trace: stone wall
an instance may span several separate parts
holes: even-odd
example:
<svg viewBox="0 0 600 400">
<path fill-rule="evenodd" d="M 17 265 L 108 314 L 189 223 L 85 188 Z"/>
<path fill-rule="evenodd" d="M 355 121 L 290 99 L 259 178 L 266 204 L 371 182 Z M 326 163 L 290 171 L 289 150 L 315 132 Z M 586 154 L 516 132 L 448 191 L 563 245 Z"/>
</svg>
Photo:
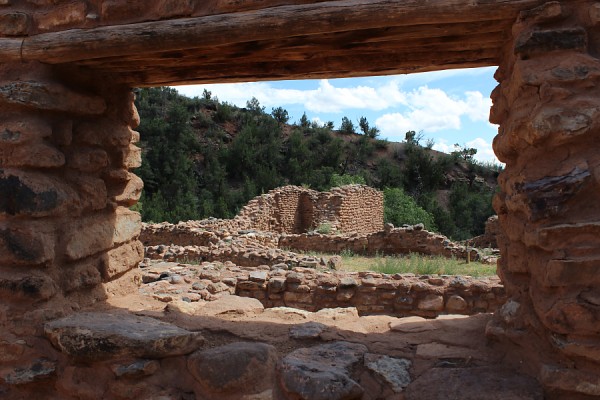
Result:
<svg viewBox="0 0 600 400">
<path fill-rule="evenodd" d="M 383 193 L 377 190 L 363 185 L 348 185 L 342 187 L 334 188 L 329 192 L 320 192 L 296 186 L 287 186 L 275 189 L 250 201 L 240 212 L 234 220 L 250 220 L 252 228 L 258 230 L 285 233 L 302 233 L 326 223 L 334 230 L 346 232 L 368 233 L 383 229 Z"/>
<path fill-rule="evenodd" d="M 498 236 L 501 235 L 501 230 L 498 218 L 496 215 L 489 217 L 487 221 L 486 221 L 484 234 L 473 238 L 466 242 L 471 246 L 479 248 L 491 248 L 498 249 Z"/>
<path fill-rule="evenodd" d="M 240 211 L 235 218 L 227 220 L 211 218 L 199 221 L 189 221 L 175 225 L 166 223 L 156 224 L 145 224 L 141 239 L 146 245 L 169 244 L 195 244 L 198 239 L 196 233 L 204 231 L 210 231 L 222 236 L 236 235 L 241 231 L 255 230 L 264 232 L 287 233 L 303 233 L 316 228 L 323 224 L 328 224 L 332 231 L 364 233 L 375 232 L 383 228 L 383 193 L 375 189 L 361 185 L 348 185 L 342 187 L 334 188 L 329 192 L 320 192 L 297 186 L 285 186 L 270 191 L 249 201 Z M 190 234 L 188 243 L 184 243 L 185 234 Z"/>
<path fill-rule="evenodd" d="M 423 230 L 422 225 L 415 225 L 414 227 L 394 228 L 387 226 L 385 230 L 362 235 L 357 234 L 351 235 L 325 235 L 314 233 L 290 235 L 282 235 L 279 239 L 279 247 L 299 251 L 312 251 L 338 254 L 344 251 L 349 251 L 356 254 L 377 255 L 391 255 L 416 253 L 434 256 L 443 256 L 449 258 L 467 259 L 468 252 L 471 260 L 475 261 L 480 258 L 476 249 L 466 247 L 451 241 L 443 235 Z"/>
<path fill-rule="evenodd" d="M 505 302 L 504 288 L 497 277 L 478 278 L 449 276 L 402 274 L 389 275 L 372 272 L 319 272 L 314 269 L 297 267 L 290 270 L 274 267 L 263 266 L 256 268 L 240 267 L 229 261 L 224 263 L 205 263 L 198 265 L 167 263 L 151 263 L 143 268 L 143 284 L 141 291 L 167 302 L 178 300 L 189 301 L 214 300 L 225 294 L 235 294 L 239 296 L 256 298 L 266 307 L 290 307 L 313 311 L 326 308 L 355 307 L 361 315 L 382 314 L 394 316 L 417 316 L 432 318 L 442 314 L 471 314 L 494 311 Z"/>
<path fill-rule="evenodd" d="M 143 244 L 137 240 L 140 231 L 140 216 L 128 208 L 139 199 L 143 182 L 129 171 L 141 164 L 140 149 L 133 144 L 140 137 L 133 129 L 139 121 L 133 102 L 133 95 L 128 88 L 108 84 L 107 80 L 79 74 L 71 69 L 65 71 L 34 63 L 24 64 L 4 64 L 0 66 L 0 359 L 0 371 L 9 365 L 15 370 L 42 359 L 55 358 L 55 354 L 48 350 L 48 341 L 39 335 L 45 321 L 105 299 L 108 292 L 121 288 L 125 290 L 135 284 L 135 275 L 125 274 L 136 267 L 143 257 Z M 0 389 L 0 397 L 4 397 L 7 389 L 4 385 Z M 7 381 L 3 371 L 0 382 Z"/>
<path fill-rule="evenodd" d="M 600 101 L 600 3 L 596 1 L 554 1 L 520 15 L 495 77 L 500 83 L 492 94 L 491 122 L 500 124 L 499 134 L 494 141 L 495 153 L 507 166 L 498 179 L 502 190 L 493 201 L 503 233 L 499 242 L 502 254 L 498 270 L 510 299 L 497 313 L 495 322 L 488 326 L 488 335 L 517 345 L 518 355 L 547 388 L 549 396 L 576 399 L 600 395 L 600 328 L 600 209 L 596 198 L 600 188 Z"/>
</svg>

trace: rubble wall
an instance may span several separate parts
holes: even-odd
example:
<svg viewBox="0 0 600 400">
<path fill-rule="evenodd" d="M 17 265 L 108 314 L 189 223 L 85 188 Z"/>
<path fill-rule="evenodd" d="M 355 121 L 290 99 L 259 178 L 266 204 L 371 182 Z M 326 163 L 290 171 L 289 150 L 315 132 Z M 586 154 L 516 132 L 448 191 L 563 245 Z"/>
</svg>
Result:
<svg viewBox="0 0 600 400">
<path fill-rule="evenodd" d="M 224 263 L 204 263 L 200 265 L 165 263 L 151 264 L 143 269 L 143 292 L 157 296 L 163 301 L 181 300 L 186 301 L 213 300 L 225 294 L 235 294 L 239 296 L 256 298 L 266 307 L 290 307 L 313 311 L 329 308 L 355 307 L 361 315 L 380 314 L 396 316 L 417 316 L 432 318 L 444 314 L 458 314 L 469 315 L 494 311 L 505 302 L 504 289 L 498 277 L 473 278 L 469 277 L 403 274 L 388 275 L 374 272 L 319 272 L 312 268 L 295 267 L 291 270 L 263 267 L 256 268 L 240 267 L 229 261 Z M 172 275 L 188 277 L 189 284 L 173 284 Z"/>
<path fill-rule="evenodd" d="M 443 235 L 423 230 L 418 227 L 395 228 L 363 235 L 334 235 L 310 234 L 282 235 L 279 239 L 279 248 L 308 252 L 318 252 L 338 254 L 345 251 L 349 251 L 355 254 L 376 255 L 388 255 L 416 253 L 434 256 L 443 256 L 449 258 L 467 259 L 467 253 L 471 255 L 471 260 L 475 261 L 479 258 L 477 250 L 463 246 L 450 240 Z"/>
</svg>

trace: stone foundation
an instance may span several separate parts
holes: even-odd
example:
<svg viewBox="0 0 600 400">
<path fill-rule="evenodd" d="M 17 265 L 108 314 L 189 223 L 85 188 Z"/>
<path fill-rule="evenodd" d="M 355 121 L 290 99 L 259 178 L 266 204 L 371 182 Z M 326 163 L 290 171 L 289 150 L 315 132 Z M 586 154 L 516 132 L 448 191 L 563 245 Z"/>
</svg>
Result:
<svg viewBox="0 0 600 400">
<path fill-rule="evenodd" d="M 389 228 L 385 230 L 364 235 L 323 235 L 317 234 L 283 235 L 279 238 L 279 247 L 292 250 L 321 252 L 338 254 L 344 251 L 349 251 L 355 254 L 376 255 L 394 255 L 415 253 L 433 256 L 439 256 L 466 260 L 468 254 L 470 260 L 476 261 L 481 258 L 477 250 L 453 242 L 443 235 L 423 230 L 421 225 L 401 228 Z"/>
<path fill-rule="evenodd" d="M 405 255 L 413 253 L 483 262 L 496 264 L 496 257 L 485 257 L 476 249 L 452 242 L 445 236 L 423 230 L 421 225 L 401 228 L 392 228 L 389 224 L 384 231 L 367 234 L 337 235 L 325 235 L 316 233 L 287 235 L 248 229 L 233 232 L 220 230 L 214 230 L 202 221 L 189 221 L 185 223 L 173 224 L 166 223 L 156 224 L 144 224 L 140 238 L 144 242 L 147 258 L 171 261 L 218 261 L 222 262 L 231 261 L 240 266 L 251 267 L 284 263 L 290 266 L 301 266 L 305 256 L 292 251 L 338 254 L 345 252 L 364 255 Z"/>
<path fill-rule="evenodd" d="M 283 263 L 270 268 L 266 266 L 256 268 L 238 267 L 231 262 L 194 265 L 163 262 L 152 262 L 143 269 L 141 292 L 167 302 L 182 301 L 216 300 L 226 293 L 258 299 L 266 307 L 291 307 L 314 312 L 326 308 L 355 307 L 361 315 L 381 314 L 399 317 L 414 316 L 433 318 L 443 314 L 458 314 L 469 315 L 494 311 L 506 301 L 503 287 L 498 277 L 474 278 L 470 277 L 403 274 L 390 275 L 372 272 L 321 272 L 311 268 L 296 267 L 289 271 Z"/>
</svg>

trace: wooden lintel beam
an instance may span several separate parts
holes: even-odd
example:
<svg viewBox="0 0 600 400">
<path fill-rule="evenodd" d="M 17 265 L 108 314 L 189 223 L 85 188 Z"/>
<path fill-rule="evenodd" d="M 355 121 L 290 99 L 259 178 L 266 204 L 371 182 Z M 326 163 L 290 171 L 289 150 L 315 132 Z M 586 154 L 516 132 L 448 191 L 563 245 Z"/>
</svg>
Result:
<svg viewBox="0 0 600 400">
<path fill-rule="evenodd" d="M 288 38 L 237 43 L 215 47 L 201 47 L 190 49 L 148 54 L 86 60 L 76 63 L 92 67 L 112 67 L 131 63 L 161 65 L 173 60 L 184 63 L 191 59 L 206 62 L 218 62 L 218 60 L 235 58 L 237 63 L 243 58 L 269 57 L 269 53 L 275 53 L 278 58 L 282 58 L 284 53 L 299 54 L 313 53 L 314 56 L 324 52 L 363 51 L 413 49 L 433 48 L 440 43 L 461 42 L 465 50 L 490 43 L 501 44 L 508 24 L 504 21 L 483 21 L 472 24 L 425 25 L 406 28 L 389 28 L 377 30 L 365 30 L 310 36 L 306 35 Z"/>
<path fill-rule="evenodd" d="M 439 69 L 445 69 L 465 67 L 476 67 L 498 65 L 498 55 L 494 48 L 468 51 L 448 52 L 432 60 L 430 52 L 415 54 L 408 58 L 405 54 L 383 54 L 362 58 L 347 56 L 306 60 L 305 61 L 267 62 L 257 62 L 238 64 L 230 63 L 194 68 L 188 66 L 167 68 L 153 67 L 148 67 L 131 70 L 114 71 L 122 78 L 124 83 L 142 86 L 158 86 L 166 84 L 240 82 L 247 81 L 333 77 L 369 76 L 421 72 Z"/>
<path fill-rule="evenodd" d="M 479 20 L 514 19 L 520 10 L 531 8 L 546 0 L 401 0 L 341 0 L 310 4 L 283 6 L 245 12 L 172 20 L 149 22 L 117 26 L 109 26 L 90 29 L 76 29 L 38 35 L 22 39 L 18 58 L 13 45 L 8 46 L 8 51 L 3 51 L 7 46 L 1 42 L 14 39 L 0 39 L 0 62 L 13 60 L 36 61 L 59 64 L 104 57 L 123 56 L 153 52 L 187 49 L 202 46 L 214 46 L 245 41 L 275 39 L 309 34 L 313 35 L 326 33 L 398 26 L 414 26 L 433 23 L 467 23 Z"/>
</svg>

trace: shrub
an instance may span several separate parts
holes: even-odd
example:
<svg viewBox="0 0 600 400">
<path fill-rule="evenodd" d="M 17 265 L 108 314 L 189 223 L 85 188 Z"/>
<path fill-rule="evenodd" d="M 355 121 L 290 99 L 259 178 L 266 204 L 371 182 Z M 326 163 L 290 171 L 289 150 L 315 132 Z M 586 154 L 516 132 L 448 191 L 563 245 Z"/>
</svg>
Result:
<svg viewBox="0 0 600 400">
<path fill-rule="evenodd" d="M 346 185 L 355 184 L 361 184 L 365 186 L 366 182 L 363 176 L 359 175 L 355 175 L 345 174 L 341 175 L 334 173 L 331 177 L 331 187 L 338 187 Z"/>
<path fill-rule="evenodd" d="M 332 231 L 332 227 L 331 223 L 327 222 L 326 222 L 318 225 L 315 231 L 320 234 L 330 234 Z"/>
<path fill-rule="evenodd" d="M 437 229 L 435 225 L 433 216 L 418 205 L 409 195 L 405 194 L 403 190 L 399 188 L 388 188 L 384 190 L 384 219 L 386 223 L 391 223 L 396 226 L 400 226 L 404 224 L 412 225 L 420 223 L 423 223 L 426 229 L 432 231 Z"/>
</svg>

